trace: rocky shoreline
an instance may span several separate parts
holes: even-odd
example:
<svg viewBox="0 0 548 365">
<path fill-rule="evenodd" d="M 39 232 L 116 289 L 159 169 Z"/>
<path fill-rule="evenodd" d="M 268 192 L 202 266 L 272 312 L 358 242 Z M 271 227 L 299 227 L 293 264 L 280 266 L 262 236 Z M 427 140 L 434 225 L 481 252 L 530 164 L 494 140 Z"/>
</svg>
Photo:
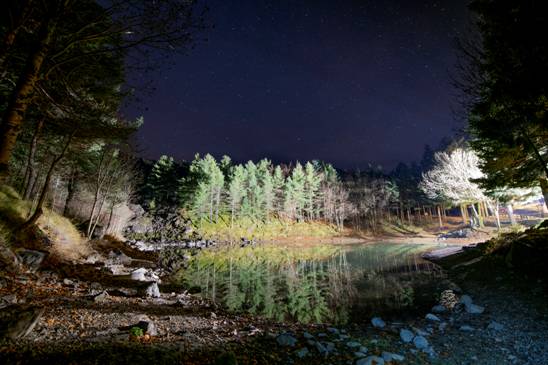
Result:
<svg viewBox="0 0 548 365">
<path fill-rule="evenodd" d="M 4 314 L 16 308 L 22 313 L 32 313 L 31 318 L 15 326 L 22 327 L 17 336 L 4 336 L 0 346 L 0 360 L 4 363 L 37 363 L 66 362 L 70 360 L 75 363 L 124 362 L 129 358 L 135 363 L 189 362 L 239 364 L 307 364 L 311 363 L 342 364 L 531 364 L 548 363 L 548 312 L 538 303 L 546 300 L 543 281 L 531 283 L 516 294 L 515 285 L 524 284 L 518 273 L 508 274 L 494 261 L 488 271 L 493 278 L 474 280 L 472 273 L 483 268 L 476 264 L 451 270 L 450 277 L 463 288 L 439 293 L 439 303 L 421 317 L 403 321 L 373 318 L 368 325 L 351 324 L 337 328 L 329 324 L 306 325 L 291 323 L 280 323 L 249 315 L 233 314 L 179 288 L 171 287 L 162 281 L 165 271 L 155 265 L 154 256 L 130 256 L 140 246 L 131 242 L 122 250 L 105 248 L 89 263 L 63 270 L 61 265 L 54 268 L 35 262 L 36 269 L 25 274 L 5 277 L 0 284 L 0 309 Z M 3 318 L 3 328 L 10 327 L 9 318 Z M 145 262 L 149 262 L 149 267 L 134 267 Z M 190 254 L 194 246 L 183 250 Z M 69 273 L 82 273 L 76 278 Z M 96 356 L 88 359 L 90 351 Z M 144 250 L 147 255 L 155 254 Z M 103 353 L 107 348 L 109 355 Z"/>
</svg>

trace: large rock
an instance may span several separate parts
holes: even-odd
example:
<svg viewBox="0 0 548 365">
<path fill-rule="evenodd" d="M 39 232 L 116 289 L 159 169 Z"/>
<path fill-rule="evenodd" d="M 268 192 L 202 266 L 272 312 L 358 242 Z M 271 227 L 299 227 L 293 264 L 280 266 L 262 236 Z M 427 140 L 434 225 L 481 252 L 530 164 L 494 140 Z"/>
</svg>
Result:
<svg viewBox="0 0 548 365">
<path fill-rule="evenodd" d="M 282 333 L 284 334 L 280 334 L 276 339 L 277 343 L 281 346 L 292 347 L 297 343 L 297 339 L 291 335 L 287 333 Z"/>
<path fill-rule="evenodd" d="M 401 340 L 405 343 L 410 343 L 412 340 L 413 342 L 414 334 L 412 331 L 405 329 L 401 329 L 400 332 L 400 336 Z"/>
<path fill-rule="evenodd" d="M 145 278 L 145 274 L 147 274 L 148 270 L 144 268 L 140 268 L 131 272 L 131 278 L 132 280 L 141 281 L 148 281 L 146 277 Z"/>
<path fill-rule="evenodd" d="M 27 267 L 29 271 L 33 273 L 37 271 L 48 253 L 40 251 L 34 250 L 22 249 L 15 252 L 20 262 L 26 267 Z"/>
<path fill-rule="evenodd" d="M 157 298 L 159 298 L 161 295 L 158 285 L 156 282 L 153 282 L 147 287 L 145 293 L 146 297 Z"/>
<path fill-rule="evenodd" d="M 27 335 L 31 332 L 42 315 L 44 311 L 44 308 L 34 306 L 30 307 L 23 307 L 16 305 L 14 305 L 0 310 L 0 339 L 5 338 L 13 340 L 25 337 Z"/>
<path fill-rule="evenodd" d="M 426 349 L 429 345 L 428 340 L 424 337 L 420 335 L 414 336 L 413 343 L 418 350 Z"/>
<path fill-rule="evenodd" d="M 21 269 L 21 263 L 17 255 L 2 242 L 0 242 L 0 268 L 10 272 L 19 272 Z"/>
</svg>

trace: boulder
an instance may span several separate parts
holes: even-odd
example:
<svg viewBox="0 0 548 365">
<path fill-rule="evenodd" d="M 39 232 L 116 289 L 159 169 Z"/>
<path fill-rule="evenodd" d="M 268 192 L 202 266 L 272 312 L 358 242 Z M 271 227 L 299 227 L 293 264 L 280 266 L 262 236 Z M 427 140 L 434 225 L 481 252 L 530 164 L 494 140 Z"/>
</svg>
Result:
<svg viewBox="0 0 548 365">
<path fill-rule="evenodd" d="M 414 337 L 413 342 L 414 346 L 418 349 L 420 350 L 425 349 L 429 346 L 428 340 L 424 337 L 420 335 L 418 335 Z"/>
<path fill-rule="evenodd" d="M 400 336 L 401 340 L 405 343 L 410 343 L 412 340 L 413 342 L 414 334 L 412 331 L 405 329 L 401 329 L 400 332 Z"/>
<path fill-rule="evenodd" d="M 433 314 L 429 313 L 425 316 L 425 320 L 426 319 L 431 321 L 440 322 L 440 318 Z"/>
<path fill-rule="evenodd" d="M 156 282 L 153 282 L 147 287 L 145 293 L 146 297 L 157 298 L 159 298 L 161 295 L 158 285 Z"/>
<path fill-rule="evenodd" d="M 386 325 L 384 321 L 379 317 L 373 317 L 371 320 L 371 324 L 376 328 L 384 328 Z"/>
<path fill-rule="evenodd" d="M 27 307 L 22 307 L 17 305 L 13 305 L 0 310 L 0 339 L 4 338 L 13 340 L 25 337 L 27 335 L 31 332 L 44 312 L 43 308 L 35 306 Z"/>
<path fill-rule="evenodd" d="M 21 249 L 16 252 L 17 257 L 22 264 L 27 267 L 29 271 L 33 273 L 37 271 L 48 253 L 44 252 L 35 250 Z"/>
<path fill-rule="evenodd" d="M 146 273 L 147 275 L 148 270 L 144 268 L 140 268 L 131 272 L 131 278 L 132 280 L 141 281 L 147 281 L 147 279 L 145 276 Z"/>
<path fill-rule="evenodd" d="M 296 345 L 297 341 L 297 339 L 290 334 L 286 333 L 282 333 L 284 334 L 280 334 L 276 339 L 277 343 L 281 346 L 292 347 Z"/>
</svg>

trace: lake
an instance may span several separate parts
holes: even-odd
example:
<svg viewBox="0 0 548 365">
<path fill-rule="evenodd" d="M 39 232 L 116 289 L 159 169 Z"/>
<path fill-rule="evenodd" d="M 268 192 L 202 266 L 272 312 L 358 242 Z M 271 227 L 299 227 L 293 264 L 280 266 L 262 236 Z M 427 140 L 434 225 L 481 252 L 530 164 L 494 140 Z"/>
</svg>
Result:
<svg viewBox="0 0 548 365">
<path fill-rule="evenodd" d="M 205 297 L 233 312 L 246 312 L 282 321 L 347 323 L 369 320 L 372 315 L 399 316 L 411 315 L 433 304 L 439 285 L 444 282 L 445 275 L 439 267 L 421 258 L 421 254 L 438 246 L 422 244 L 401 244 L 382 242 L 380 243 L 355 244 L 350 246 L 322 245 L 310 247 L 285 247 L 274 245 L 259 245 L 255 247 L 229 248 L 202 251 L 191 259 L 189 266 L 181 275 L 184 285 L 199 291 Z"/>
</svg>

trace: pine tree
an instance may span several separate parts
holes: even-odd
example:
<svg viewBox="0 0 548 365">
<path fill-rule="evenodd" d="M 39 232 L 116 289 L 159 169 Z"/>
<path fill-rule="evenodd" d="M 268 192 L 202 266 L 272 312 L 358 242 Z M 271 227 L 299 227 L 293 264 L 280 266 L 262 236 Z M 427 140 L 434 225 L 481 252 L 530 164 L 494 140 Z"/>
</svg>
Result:
<svg viewBox="0 0 548 365">
<path fill-rule="evenodd" d="M 318 206 L 316 202 L 318 197 L 321 181 L 321 176 L 317 172 L 314 166 L 311 162 L 307 162 L 305 166 L 304 197 L 304 209 L 309 219 L 315 219 L 319 214 L 317 207 Z"/>
<path fill-rule="evenodd" d="M 286 213 L 288 217 L 293 219 L 302 220 L 303 216 L 303 212 L 305 205 L 306 198 L 305 195 L 305 174 L 302 166 L 298 161 L 285 185 L 285 202 L 284 204 Z"/>
<path fill-rule="evenodd" d="M 268 159 L 264 159 L 259 162 L 257 171 L 259 183 L 261 187 L 262 201 L 263 205 L 262 209 L 263 213 L 263 217 L 268 220 L 274 209 L 274 203 L 275 199 L 274 186 L 273 178 L 271 172 L 271 163 Z"/>
<path fill-rule="evenodd" d="M 242 165 L 236 165 L 232 170 L 230 177 L 230 182 L 228 186 L 228 202 L 229 208 L 231 215 L 231 226 L 233 225 L 234 219 L 239 217 L 242 201 L 245 195 L 245 190 L 244 186 L 246 178 L 246 171 Z"/>
<path fill-rule="evenodd" d="M 272 186 L 274 198 L 273 199 L 273 208 L 275 212 L 279 215 L 283 211 L 284 207 L 284 192 L 285 178 L 281 168 L 278 164 L 274 170 L 272 178 Z"/>
<path fill-rule="evenodd" d="M 149 192 L 150 197 L 149 203 L 151 207 L 166 206 L 172 205 L 175 201 L 177 188 L 177 184 L 176 167 L 173 158 L 163 155 L 154 165 L 147 180 L 147 189 Z"/>
</svg>

